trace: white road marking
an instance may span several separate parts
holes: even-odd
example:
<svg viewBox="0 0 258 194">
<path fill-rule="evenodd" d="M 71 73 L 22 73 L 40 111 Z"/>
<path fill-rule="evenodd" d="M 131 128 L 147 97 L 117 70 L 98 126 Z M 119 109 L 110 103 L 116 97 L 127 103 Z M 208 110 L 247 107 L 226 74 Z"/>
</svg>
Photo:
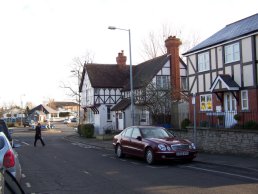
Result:
<svg viewBox="0 0 258 194">
<path fill-rule="evenodd" d="M 21 142 L 26 145 L 31 145 L 25 142 Z"/>
<path fill-rule="evenodd" d="M 226 175 L 238 177 L 252 180 L 257 181 L 258 181 L 258 178 L 255 178 L 247 176 L 237 174 L 233 173 L 229 173 L 215 170 L 208 169 L 202 168 L 191 166 L 186 166 L 182 167 L 182 168 L 186 167 L 184 168 L 189 168 L 205 171 L 215 173 L 224 174 Z"/>
<path fill-rule="evenodd" d="M 22 174 L 22 178 L 25 178 L 27 176 L 24 174 Z"/>
<path fill-rule="evenodd" d="M 84 173 L 89 175 L 91 174 L 87 171 L 83 171 Z"/>
<path fill-rule="evenodd" d="M 29 188 L 31 188 L 31 184 L 30 183 L 26 183 L 26 186 Z"/>
</svg>

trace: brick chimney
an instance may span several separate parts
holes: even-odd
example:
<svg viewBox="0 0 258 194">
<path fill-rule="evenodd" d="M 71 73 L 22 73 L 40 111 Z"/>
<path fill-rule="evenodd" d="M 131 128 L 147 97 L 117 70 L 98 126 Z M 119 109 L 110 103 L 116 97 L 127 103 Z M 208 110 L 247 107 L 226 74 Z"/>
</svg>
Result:
<svg viewBox="0 0 258 194">
<path fill-rule="evenodd" d="M 170 67 L 171 73 L 171 85 L 173 93 L 173 99 L 175 100 L 179 100 L 181 99 L 180 90 L 180 68 L 179 51 L 179 47 L 181 44 L 181 43 L 180 39 L 175 37 L 176 36 L 169 36 L 165 41 L 165 45 L 167 49 L 167 54 L 170 55 Z"/>
<path fill-rule="evenodd" d="M 121 66 L 126 65 L 126 59 L 127 59 L 125 55 L 124 57 L 124 51 L 123 50 L 119 53 L 118 54 L 117 58 L 116 56 L 117 65 Z"/>
</svg>

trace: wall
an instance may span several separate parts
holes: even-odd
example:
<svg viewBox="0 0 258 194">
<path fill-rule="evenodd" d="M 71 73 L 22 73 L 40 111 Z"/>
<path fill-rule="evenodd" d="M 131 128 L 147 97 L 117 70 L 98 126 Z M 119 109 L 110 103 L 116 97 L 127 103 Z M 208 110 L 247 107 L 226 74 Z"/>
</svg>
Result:
<svg viewBox="0 0 258 194">
<path fill-rule="evenodd" d="M 207 152 L 216 153 L 246 155 L 258 157 L 258 130 L 254 131 L 244 130 L 222 129 L 196 129 L 197 145 L 197 149 Z M 193 129 L 188 129 L 186 130 L 177 130 L 173 131 L 176 136 L 182 138 L 186 138 L 193 141 Z"/>
</svg>

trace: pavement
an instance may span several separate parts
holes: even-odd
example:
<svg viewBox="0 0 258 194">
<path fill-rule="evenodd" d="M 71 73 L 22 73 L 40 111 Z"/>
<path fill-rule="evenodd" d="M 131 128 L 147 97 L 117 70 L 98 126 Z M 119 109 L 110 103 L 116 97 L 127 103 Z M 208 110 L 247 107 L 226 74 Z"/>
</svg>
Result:
<svg viewBox="0 0 258 194">
<path fill-rule="evenodd" d="M 257 171 L 258 169 L 258 158 L 253 157 L 249 156 L 236 155 L 222 154 L 199 152 L 197 156 L 194 160 L 196 162 L 209 164 L 213 164 L 227 166 L 253 170 Z M 113 150 L 112 140 L 106 140 L 93 138 L 89 138 L 81 137 L 77 134 L 73 134 L 65 137 L 68 141 L 73 142 L 81 143 L 89 145 L 96 147 L 99 147 L 105 149 Z"/>
</svg>

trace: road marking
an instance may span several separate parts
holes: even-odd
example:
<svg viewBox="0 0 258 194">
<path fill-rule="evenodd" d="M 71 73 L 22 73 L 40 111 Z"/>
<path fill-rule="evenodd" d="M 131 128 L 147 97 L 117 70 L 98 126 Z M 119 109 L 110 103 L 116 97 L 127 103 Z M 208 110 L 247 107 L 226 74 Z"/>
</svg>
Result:
<svg viewBox="0 0 258 194">
<path fill-rule="evenodd" d="M 84 171 L 82 172 L 88 175 L 91 175 L 90 172 L 86 171 Z"/>
<path fill-rule="evenodd" d="M 31 184 L 27 182 L 26 185 L 28 188 L 31 188 Z"/>
<path fill-rule="evenodd" d="M 26 145 L 31 145 L 25 142 L 21 142 Z"/>
<path fill-rule="evenodd" d="M 25 178 L 27 176 L 24 174 L 22 174 L 22 178 Z"/>
<path fill-rule="evenodd" d="M 191 166 L 185 166 L 180 168 L 190 168 L 204 171 L 216 173 L 223 174 L 227 175 L 232 176 L 243 178 L 252 180 L 257 181 L 258 181 L 258 178 L 255 178 L 247 176 L 237 174 L 233 173 L 229 173 L 215 170 L 208 169 L 202 168 Z"/>
</svg>

